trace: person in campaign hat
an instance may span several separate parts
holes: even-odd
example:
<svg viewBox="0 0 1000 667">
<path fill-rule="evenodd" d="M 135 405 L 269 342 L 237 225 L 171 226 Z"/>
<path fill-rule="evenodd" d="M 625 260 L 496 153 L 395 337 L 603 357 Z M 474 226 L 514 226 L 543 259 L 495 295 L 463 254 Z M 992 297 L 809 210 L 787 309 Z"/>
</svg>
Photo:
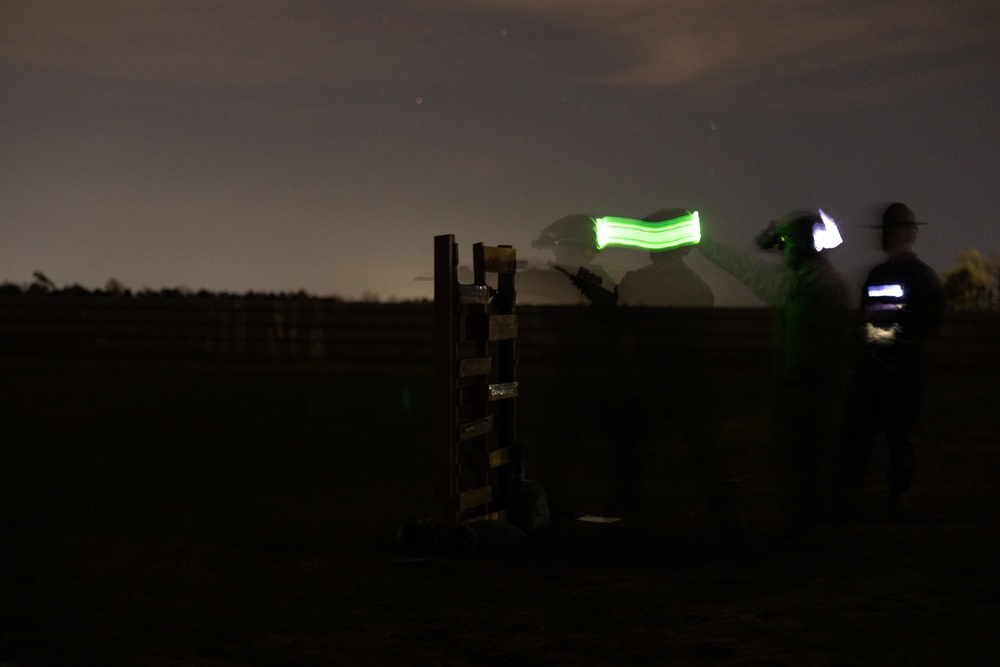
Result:
<svg viewBox="0 0 1000 667">
<path fill-rule="evenodd" d="M 925 380 L 925 351 L 928 341 L 938 332 L 944 308 L 944 290 L 937 273 L 913 252 L 920 225 L 911 208 L 896 201 L 885 208 L 880 224 L 873 226 L 881 230 L 881 246 L 888 259 L 870 270 L 862 289 L 861 300 L 862 329 L 860 339 L 860 353 L 849 402 L 843 442 L 843 469 L 848 498 L 862 488 L 869 465 L 875 432 L 883 428 L 888 448 L 887 480 L 890 510 L 903 513 L 908 507 L 907 494 L 913 484 L 916 462 L 915 443 L 911 432 L 919 418 Z"/>
</svg>

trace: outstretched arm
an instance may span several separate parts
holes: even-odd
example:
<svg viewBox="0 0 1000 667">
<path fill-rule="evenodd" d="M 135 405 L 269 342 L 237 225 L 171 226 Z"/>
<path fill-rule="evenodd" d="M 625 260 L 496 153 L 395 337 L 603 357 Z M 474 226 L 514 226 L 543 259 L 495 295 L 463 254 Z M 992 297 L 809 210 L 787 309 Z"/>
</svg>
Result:
<svg viewBox="0 0 1000 667">
<path fill-rule="evenodd" d="M 795 277 L 795 273 L 782 265 L 764 261 L 746 252 L 703 235 L 701 242 L 697 246 L 702 255 L 731 274 L 750 289 L 752 293 L 769 305 L 774 305 L 785 300 L 790 293 Z"/>
</svg>

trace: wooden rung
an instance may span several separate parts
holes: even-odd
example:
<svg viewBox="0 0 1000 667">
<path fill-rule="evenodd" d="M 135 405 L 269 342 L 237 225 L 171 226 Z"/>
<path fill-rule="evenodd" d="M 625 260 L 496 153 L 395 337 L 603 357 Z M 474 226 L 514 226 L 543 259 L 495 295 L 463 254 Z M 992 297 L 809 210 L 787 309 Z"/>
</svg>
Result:
<svg viewBox="0 0 1000 667">
<path fill-rule="evenodd" d="M 518 381 L 492 384 L 488 385 L 488 396 L 490 401 L 514 398 L 518 396 Z"/>
<path fill-rule="evenodd" d="M 459 425 L 459 438 L 460 442 L 474 438 L 485 434 L 491 431 L 493 427 L 493 416 L 491 415 L 464 423 Z"/>
<path fill-rule="evenodd" d="M 459 304 L 488 304 L 491 298 L 490 287 L 486 285 L 470 284 L 459 284 Z"/>
<path fill-rule="evenodd" d="M 491 370 L 491 357 L 480 357 L 476 358 L 459 359 L 459 377 L 469 377 L 489 374 Z"/>
<path fill-rule="evenodd" d="M 516 270 L 516 250 L 511 247 L 497 247 L 483 246 L 483 267 L 486 272 L 503 273 L 514 273 Z"/>
<path fill-rule="evenodd" d="M 490 468 L 497 468 L 511 462 L 511 454 L 509 446 L 491 450 L 489 454 Z"/>
<path fill-rule="evenodd" d="M 459 493 L 459 511 L 463 511 L 472 508 L 487 505 L 492 501 L 492 487 L 487 486 Z"/>
<path fill-rule="evenodd" d="M 489 318 L 489 341 L 509 340 L 516 338 L 518 334 L 518 315 L 491 315 Z"/>
</svg>

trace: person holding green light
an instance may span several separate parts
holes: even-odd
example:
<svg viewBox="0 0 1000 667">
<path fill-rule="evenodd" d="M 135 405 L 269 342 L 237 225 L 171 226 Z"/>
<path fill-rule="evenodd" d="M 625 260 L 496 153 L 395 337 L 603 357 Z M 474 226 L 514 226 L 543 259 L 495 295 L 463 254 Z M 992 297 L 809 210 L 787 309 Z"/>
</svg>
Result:
<svg viewBox="0 0 1000 667">
<path fill-rule="evenodd" d="M 789 509 L 793 530 L 808 530 L 818 527 L 832 504 L 836 478 L 836 426 L 845 383 L 850 336 L 849 323 L 850 289 L 846 280 L 831 264 L 825 254 L 833 244 L 827 241 L 830 232 L 837 229 L 831 219 L 811 211 L 795 211 L 774 222 L 755 239 L 760 249 L 781 251 L 783 260 L 781 264 L 770 262 L 717 241 L 708 234 L 703 236 L 698 248 L 703 255 L 741 281 L 759 298 L 773 308 L 779 402 L 778 460 L 792 480 L 794 488 Z"/>
</svg>

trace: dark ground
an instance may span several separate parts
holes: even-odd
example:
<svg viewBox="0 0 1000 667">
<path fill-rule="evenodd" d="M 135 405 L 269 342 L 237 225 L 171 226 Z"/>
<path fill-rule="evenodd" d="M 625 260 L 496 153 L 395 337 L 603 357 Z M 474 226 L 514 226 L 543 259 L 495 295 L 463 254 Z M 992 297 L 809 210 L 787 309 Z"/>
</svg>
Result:
<svg viewBox="0 0 1000 667">
<path fill-rule="evenodd" d="M 665 442 L 648 468 L 656 489 L 644 514 L 609 525 L 582 524 L 561 510 L 600 511 L 607 498 L 601 480 L 608 463 L 593 443 L 581 442 L 561 453 L 568 466 L 539 479 L 551 490 L 556 523 L 527 551 L 408 561 L 394 550 L 394 534 L 402 519 L 431 516 L 430 375 L 425 369 L 353 369 L 255 365 L 4 362 L 0 365 L 3 434 L 0 452 L 0 665 L 366 665 L 405 663 L 435 665 L 521 664 L 922 665 L 991 665 L 1000 662 L 1000 411 L 998 378 L 939 374 L 928 399 L 910 520 L 888 522 L 879 475 L 873 473 L 858 522 L 828 527 L 825 540 L 782 540 L 775 533 L 776 484 L 764 454 L 769 394 L 759 373 L 725 373 L 723 436 L 736 453 L 753 548 L 740 559 L 718 551 L 685 447 Z M 522 368 L 521 433 L 531 433 L 543 418 L 539 398 L 548 377 Z"/>
</svg>

